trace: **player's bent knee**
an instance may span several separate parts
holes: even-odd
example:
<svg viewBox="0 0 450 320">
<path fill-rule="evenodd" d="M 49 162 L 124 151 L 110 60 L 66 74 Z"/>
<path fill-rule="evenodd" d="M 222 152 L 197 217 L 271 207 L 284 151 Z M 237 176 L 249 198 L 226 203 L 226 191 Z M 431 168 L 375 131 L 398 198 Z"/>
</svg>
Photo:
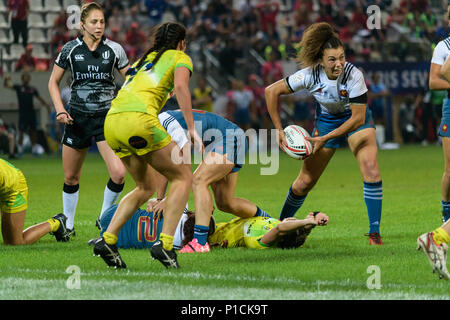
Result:
<svg viewBox="0 0 450 320">
<path fill-rule="evenodd" d="M 316 182 L 317 181 L 310 178 L 306 178 L 298 181 L 295 181 L 292 186 L 292 189 L 294 193 L 295 194 L 301 196 L 299 195 L 304 195 L 310 191 L 314 186 Z"/>
<path fill-rule="evenodd" d="M 363 173 L 364 171 L 364 177 L 365 181 L 377 181 L 381 180 L 380 172 L 378 164 L 376 160 L 372 160 L 374 161 L 366 161 L 364 164 Z"/>
</svg>

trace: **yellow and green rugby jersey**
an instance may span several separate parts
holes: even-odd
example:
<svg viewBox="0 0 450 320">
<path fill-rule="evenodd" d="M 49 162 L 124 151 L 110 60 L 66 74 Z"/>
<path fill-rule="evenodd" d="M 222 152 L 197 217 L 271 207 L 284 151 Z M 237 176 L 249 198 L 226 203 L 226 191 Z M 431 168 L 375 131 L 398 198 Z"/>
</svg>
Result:
<svg viewBox="0 0 450 320">
<path fill-rule="evenodd" d="M 217 245 L 223 247 L 245 247 L 255 249 L 263 249 L 271 247 L 260 242 L 261 238 L 269 231 L 278 224 L 281 222 L 277 219 L 265 217 L 239 218 L 239 217 L 225 223 L 219 223 L 216 225 L 216 229 L 213 235 L 208 238 L 210 245 Z"/>
<path fill-rule="evenodd" d="M 17 182 L 19 169 L 18 169 L 8 162 L 2 159 L 0 159 L 0 197 L 6 193 L 10 192 L 11 188 L 13 188 Z"/>
<path fill-rule="evenodd" d="M 174 72 L 177 67 L 186 67 L 193 73 L 193 66 L 190 57 L 183 52 L 178 50 L 167 50 L 162 55 L 155 65 L 149 70 L 145 67 L 154 60 L 157 52 L 153 52 L 149 54 L 141 68 L 136 73 L 127 76 L 124 84 L 116 97 L 112 102 L 109 114 L 125 112 L 140 112 L 147 113 L 156 117 L 171 95 L 174 88 Z M 131 66 L 133 67 L 137 66 L 137 62 Z"/>
</svg>

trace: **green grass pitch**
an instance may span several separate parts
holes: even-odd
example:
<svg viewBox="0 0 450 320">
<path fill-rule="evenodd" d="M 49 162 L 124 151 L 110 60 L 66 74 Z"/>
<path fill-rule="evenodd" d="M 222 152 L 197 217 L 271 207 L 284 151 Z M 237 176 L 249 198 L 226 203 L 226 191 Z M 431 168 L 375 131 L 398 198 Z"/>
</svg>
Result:
<svg viewBox="0 0 450 320">
<path fill-rule="evenodd" d="M 294 250 L 271 249 L 259 251 L 240 248 L 232 249 L 214 249 L 210 254 L 179 255 L 180 270 L 166 270 L 159 262 L 151 260 L 148 250 L 121 250 L 121 255 L 129 267 L 125 270 L 108 269 L 101 259 L 92 256 L 92 248 L 87 245 L 88 240 L 99 235 L 94 223 L 101 207 L 104 188 L 108 178 L 106 167 L 98 154 L 89 154 L 84 165 L 80 187 L 80 195 L 75 222 L 76 236 L 70 243 L 56 243 L 53 237 L 47 235 L 34 245 L 19 247 L 0 246 L 0 299 L 231 299 L 286 300 L 321 299 L 450 299 L 449 281 L 440 280 L 433 274 L 424 254 L 415 250 L 417 236 L 440 226 L 440 184 L 443 168 L 443 155 L 440 147 L 405 146 L 398 150 L 380 150 L 379 156 L 384 192 L 381 232 L 385 245 L 381 247 L 370 247 L 364 233 L 368 232 L 368 219 L 363 198 L 362 181 L 357 163 L 348 149 L 338 150 L 317 185 L 309 195 L 296 217 L 304 217 L 308 211 L 321 210 L 330 216 L 329 226 L 314 229 L 304 246 Z M 62 190 L 63 178 L 62 163 L 59 156 L 37 158 L 27 157 L 12 162 L 26 175 L 29 187 L 29 204 L 25 227 L 44 221 L 62 210 Z M 250 200 L 274 216 L 278 216 L 289 186 L 298 173 L 302 163 L 280 153 L 280 167 L 277 175 L 260 175 L 260 165 L 245 165 L 240 172 L 236 195 Z M 228 214 L 215 211 L 216 221 L 223 221 L 233 218 Z M 128 175 L 123 195 L 135 186 Z M 189 206 L 194 207 L 191 194 Z"/>
</svg>

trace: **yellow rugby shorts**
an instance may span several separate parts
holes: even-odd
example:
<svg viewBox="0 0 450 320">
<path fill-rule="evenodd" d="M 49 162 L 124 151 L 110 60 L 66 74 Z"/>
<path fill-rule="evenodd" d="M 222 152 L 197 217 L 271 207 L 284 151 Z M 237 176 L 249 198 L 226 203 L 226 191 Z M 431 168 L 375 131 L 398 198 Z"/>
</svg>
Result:
<svg viewBox="0 0 450 320">
<path fill-rule="evenodd" d="M 141 112 L 120 112 L 122 113 L 109 114 L 105 117 L 104 132 L 105 138 L 108 144 L 119 158 L 121 158 L 132 155 L 136 155 L 141 156 L 153 151 L 159 150 L 168 145 L 171 141 L 171 137 L 166 131 L 160 123 L 157 117 Z"/>
</svg>

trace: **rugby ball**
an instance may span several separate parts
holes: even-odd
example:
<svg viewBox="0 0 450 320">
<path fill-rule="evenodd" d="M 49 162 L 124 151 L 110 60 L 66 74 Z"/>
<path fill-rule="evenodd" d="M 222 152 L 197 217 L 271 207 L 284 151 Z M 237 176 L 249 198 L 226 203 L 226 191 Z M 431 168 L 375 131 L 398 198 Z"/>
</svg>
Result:
<svg viewBox="0 0 450 320">
<path fill-rule="evenodd" d="M 312 152 L 312 144 L 305 138 L 311 135 L 303 128 L 299 126 L 295 125 L 288 125 L 284 130 L 286 137 L 287 145 L 282 146 L 283 151 L 291 157 L 295 159 L 302 160 L 306 159 Z"/>
</svg>

